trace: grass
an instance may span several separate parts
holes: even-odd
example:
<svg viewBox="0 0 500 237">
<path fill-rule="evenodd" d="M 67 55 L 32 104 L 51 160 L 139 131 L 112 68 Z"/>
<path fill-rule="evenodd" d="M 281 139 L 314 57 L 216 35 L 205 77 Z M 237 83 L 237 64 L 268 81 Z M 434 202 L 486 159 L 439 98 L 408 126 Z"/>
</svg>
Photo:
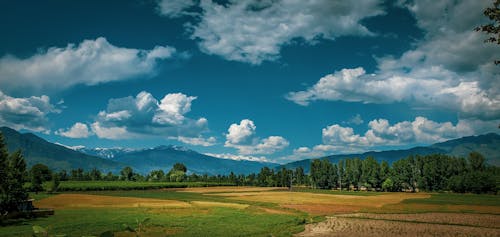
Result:
<svg viewBox="0 0 500 237">
<path fill-rule="evenodd" d="M 43 192 L 36 193 L 34 192 L 30 192 L 32 193 L 29 193 L 29 197 L 30 199 L 41 200 L 52 196 L 56 194 L 52 194 Z"/>
<path fill-rule="evenodd" d="M 196 182 L 145 182 L 123 181 L 61 181 L 58 191 L 86 191 L 109 190 L 143 190 L 150 189 L 173 188 L 202 187 L 213 186 L 231 186 L 235 184 L 223 183 L 218 183 Z"/>
<path fill-rule="evenodd" d="M 63 210 L 58 210 L 54 216 L 32 220 L 0 228 L 0 236 L 32 236 L 32 225 L 51 226 L 51 234 L 65 234 L 69 236 L 97 235 L 106 231 L 121 231 L 123 224 L 133 227 L 137 226 L 136 221 L 151 218 L 150 228 L 163 233 L 168 233 L 175 236 L 289 236 L 302 230 L 304 217 L 297 216 L 257 213 L 250 210 L 244 210 L 220 207 L 197 208 L 166 210 L 147 208 L 116 208 L 108 209 L 98 208 Z"/>
<path fill-rule="evenodd" d="M 468 194 L 446 193 L 433 193 L 430 198 L 424 199 L 408 199 L 403 201 L 403 203 L 408 204 L 423 204 L 446 205 L 467 205 L 490 206 L 500 206 L 500 196 L 496 195 L 478 194 Z"/>
</svg>

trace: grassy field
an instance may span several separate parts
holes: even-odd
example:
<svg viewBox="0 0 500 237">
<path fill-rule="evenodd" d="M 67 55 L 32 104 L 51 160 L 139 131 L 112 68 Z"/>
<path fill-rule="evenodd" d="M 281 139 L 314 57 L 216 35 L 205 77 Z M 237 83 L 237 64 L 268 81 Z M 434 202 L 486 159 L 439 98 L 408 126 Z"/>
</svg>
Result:
<svg viewBox="0 0 500 237">
<path fill-rule="evenodd" d="M 31 236 L 33 224 L 49 228 L 49 234 L 65 234 L 69 236 L 97 236 L 101 233 L 111 231 L 117 236 L 198 236 L 351 236 L 377 236 L 418 235 L 424 236 L 449 235 L 500 236 L 500 200 L 498 196 L 488 195 L 455 194 L 437 193 L 385 193 L 322 191 L 302 189 L 291 192 L 280 188 L 236 187 L 200 187 L 198 188 L 177 188 L 171 189 L 65 192 L 53 195 L 33 195 L 37 207 L 56 209 L 54 216 L 32 220 L 22 220 L 10 225 L 0 227 L 0 236 Z"/>
</svg>

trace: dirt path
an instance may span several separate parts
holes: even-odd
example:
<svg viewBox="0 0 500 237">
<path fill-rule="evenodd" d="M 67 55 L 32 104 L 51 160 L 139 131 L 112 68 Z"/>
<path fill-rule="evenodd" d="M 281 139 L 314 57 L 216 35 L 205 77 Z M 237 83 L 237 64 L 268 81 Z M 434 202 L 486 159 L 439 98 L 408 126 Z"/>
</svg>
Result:
<svg viewBox="0 0 500 237">
<path fill-rule="evenodd" d="M 319 223 L 306 225 L 305 231 L 295 236 L 312 237 L 335 236 L 380 236 L 389 237 L 412 236 L 500 236 L 500 229 L 493 228 L 475 227 L 454 225 L 419 223 L 395 221 L 365 219 L 361 219 L 345 217 L 328 217 L 327 220 Z"/>
</svg>

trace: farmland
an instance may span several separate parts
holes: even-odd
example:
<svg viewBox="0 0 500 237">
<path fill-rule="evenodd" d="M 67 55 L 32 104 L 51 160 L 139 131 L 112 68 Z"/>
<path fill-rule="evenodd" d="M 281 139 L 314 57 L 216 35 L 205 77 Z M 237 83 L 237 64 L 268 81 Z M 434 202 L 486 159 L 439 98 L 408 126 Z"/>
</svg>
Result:
<svg viewBox="0 0 500 237">
<path fill-rule="evenodd" d="M 30 220 L 23 220 L 0 228 L 0 236 L 31 236 L 33 224 L 49 228 L 49 234 L 65 234 L 69 236 L 98 235 L 109 230 L 117 236 L 197 236 L 325 236 L 337 235 L 342 236 L 356 235 L 385 236 L 408 235 L 453 235 L 500 236 L 500 199 L 494 195 L 451 194 L 429 193 L 383 193 L 324 191 L 318 192 L 306 189 L 291 192 L 282 188 L 238 187 L 193 187 L 184 188 L 141 190 L 116 190 L 67 192 L 51 195 L 35 195 L 35 207 L 55 209 L 55 216 Z"/>
</svg>

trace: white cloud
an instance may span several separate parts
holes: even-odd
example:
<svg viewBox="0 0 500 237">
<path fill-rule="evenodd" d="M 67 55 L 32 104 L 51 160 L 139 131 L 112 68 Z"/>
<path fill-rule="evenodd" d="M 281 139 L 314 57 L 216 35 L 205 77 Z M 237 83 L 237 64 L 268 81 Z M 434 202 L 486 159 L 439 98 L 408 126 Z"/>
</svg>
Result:
<svg viewBox="0 0 500 237">
<path fill-rule="evenodd" d="M 57 135 L 58 135 L 71 138 L 86 138 L 90 136 L 91 134 L 91 132 L 86 124 L 78 122 L 77 122 L 70 128 L 66 130 L 62 129 L 60 129 L 54 133 Z"/>
<path fill-rule="evenodd" d="M 350 127 L 345 127 L 335 124 L 325 127 L 322 131 L 322 137 L 323 143 L 316 145 L 311 148 L 307 147 L 300 147 L 293 150 L 293 154 L 280 158 L 287 161 L 322 157 L 335 154 L 349 154 L 362 153 L 383 146 L 390 146 L 394 147 L 421 144 L 431 144 L 448 140 L 476 134 L 482 134 L 497 128 L 500 120 L 485 121 L 465 119 L 458 121 L 455 125 L 450 122 L 436 122 L 423 117 L 417 117 L 412 121 L 402 121 L 391 125 L 387 119 L 376 119 L 369 122 L 369 129 L 363 134 L 358 134 Z"/>
<path fill-rule="evenodd" d="M 360 114 L 356 114 L 356 115 L 350 118 L 347 122 L 347 124 L 350 124 L 359 125 L 364 123 L 364 121 L 361 116 Z"/>
<path fill-rule="evenodd" d="M 245 119 L 240 122 L 240 124 L 231 124 L 228 130 L 228 134 L 226 136 L 226 140 L 227 138 L 226 144 L 235 144 L 244 145 L 253 143 L 253 141 L 255 134 L 256 127 L 254 124 L 254 122 L 248 119 Z"/>
<path fill-rule="evenodd" d="M 189 112 L 191 109 L 191 102 L 197 98 L 192 96 L 187 96 L 181 93 L 171 93 L 173 94 L 168 94 L 163 98 L 159 104 L 158 111 L 153 118 L 153 122 L 160 124 L 181 124 L 184 120 L 184 114 Z"/>
<path fill-rule="evenodd" d="M 216 138 L 212 136 L 212 137 L 205 138 L 200 136 L 198 137 L 186 137 L 181 136 L 177 137 L 178 140 L 184 143 L 192 145 L 208 147 L 208 146 L 212 146 L 216 144 Z"/>
<path fill-rule="evenodd" d="M 160 102 L 149 93 L 142 90 L 135 98 L 130 96 L 121 98 L 110 99 L 106 110 L 100 111 L 97 116 L 96 120 L 92 125 L 92 129 L 97 136 L 101 138 L 114 139 L 121 139 L 134 138 L 144 136 L 158 136 L 170 139 L 176 139 L 189 144 L 208 145 L 214 142 L 212 138 L 203 138 L 201 134 L 208 130 L 208 123 L 207 119 L 202 117 L 197 119 L 187 118 L 186 114 L 191 111 L 191 102 L 197 98 L 179 93 L 171 93 L 166 95 Z"/>
<path fill-rule="evenodd" d="M 171 18 L 175 18 L 180 17 L 184 15 L 190 15 L 190 13 L 185 11 L 187 9 L 195 5 L 195 1 L 193 0 L 160 0 L 162 1 L 158 1 L 158 4 L 157 9 L 160 14 L 167 17 Z"/>
<path fill-rule="evenodd" d="M 321 100 L 342 101 L 372 103 L 384 103 L 405 102 L 414 106 L 423 106 L 458 111 L 462 117 L 477 117 L 485 119 L 500 118 L 500 94 L 490 94 L 489 89 L 481 89 L 478 81 L 461 81 L 457 74 L 439 67 L 431 67 L 414 70 L 411 74 L 393 74 L 389 73 L 373 74 L 367 75 L 363 68 L 345 69 L 326 76 L 320 79 L 318 83 L 304 91 L 290 92 L 286 98 L 306 107 L 312 101 Z"/>
<path fill-rule="evenodd" d="M 108 126 L 104 126 L 99 122 L 94 122 L 91 126 L 93 131 L 99 138 L 112 139 L 116 140 L 121 139 L 129 139 L 134 137 L 127 131 L 126 127 L 122 126 L 123 127 L 112 126 L 106 125 Z"/>
<path fill-rule="evenodd" d="M 377 119 L 369 122 L 369 128 L 364 135 L 355 134 L 352 128 L 348 127 L 343 127 L 337 124 L 328 126 L 322 130 L 323 143 L 326 145 L 345 146 L 360 147 L 370 147 L 384 145 L 399 145 L 418 144 L 425 143 L 429 144 L 471 135 L 495 128 L 500 120 L 485 122 L 478 120 L 459 120 L 455 126 L 450 122 L 436 122 L 423 117 L 417 117 L 412 121 L 402 121 L 395 124 L 391 125 L 387 119 Z"/>
<path fill-rule="evenodd" d="M 238 155 L 227 153 L 216 154 L 214 153 L 205 153 L 205 155 L 212 156 L 218 158 L 236 160 L 244 160 L 262 162 L 270 162 L 266 157 L 262 156 L 254 156 L 242 155 Z"/>
<path fill-rule="evenodd" d="M 266 60 L 272 61 L 278 59 L 281 47 L 288 44 L 292 44 L 295 40 L 302 40 L 309 44 L 314 44 L 320 39 L 332 40 L 337 37 L 349 35 L 366 36 L 374 35 L 361 22 L 364 18 L 385 14 L 379 0 L 347 1 L 315 0 L 294 0 L 272 1 L 246 0 L 232 0 L 224 4 L 220 4 L 210 0 L 201 0 L 197 6 L 202 10 L 201 14 L 188 13 L 184 10 L 194 5 L 192 1 L 165 1 L 159 1 L 160 14 L 170 17 L 177 17 L 188 14 L 196 16 L 195 21 L 186 24 L 192 39 L 197 39 L 199 47 L 203 52 L 220 56 L 228 60 L 259 64 Z"/>
<path fill-rule="evenodd" d="M 226 135 L 226 141 L 224 146 L 238 149 L 239 153 L 244 155 L 253 154 L 271 154 L 284 149 L 284 148 L 288 147 L 289 143 L 286 139 L 280 136 L 270 136 L 263 139 L 259 139 L 256 135 L 256 127 L 253 121 L 248 119 L 240 120 L 240 124 L 231 124 Z"/>
<path fill-rule="evenodd" d="M 10 127 L 17 130 L 23 129 L 41 132 L 49 132 L 47 115 L 53 113 L 58 113 L 60 112 L 55 106 L 51 104 L 49 96 L 43 95 L 39 97 L 34 96 L 23 98 L 17 98 L 9 96 L 0 91 L 0 125 Z"/>
<path fill-rule="evenodd" d="M 367 74 L 363 68 L 343 69 L 320 79 L 315 85 L 303 91 L 288 93 L 287 98 L 298 104 L 306 106 L 310 103 L 317 100 L 325 100 L 370 103 L 384 103 L 403 102 L 416 107 L 426 107 L 436 109 L 446 109 L 458 113 L 460 118 L 491 120 L 500 119 L 500 68 L 492 64 L 494 58 L 500 54 L 500 48 L 492 44 L 484 44 L 485 35 L 472 29 L 484 22 L 485 18 L 481 13 L 490 2 L 486 0 L 474 1 L 432 1 L 404 1 L 401 5 L 409 9 L 415 16 L 418 26 L 424 30 L 425 36 L 416 44 L 415 48 L 404 53 L 398 58 L 388 56 L 378 59 L 378 70 L 371 74 Z M 469 14 L 474 11 L 478 14 Z"/>
<path fill-rule="evenodd" d="M 0 82 L 4 91 L 14 91 L 18 93 L 28 93 L 24 91 L 49 92 L 61 90 L 80 84 L 87 85 L 94 85 L 107 82 L 124 80 L 139 76 L 146 76 L 154 74 L 158 60 L 172 58 L 176 50 L 172 47 L 157 46 L 150 50 L 119 47 L 112 45 L 105 38 L 101 37 L 94 40 L 85 40 L 78 45 L 69 44 L 64 48 L 53 47 L 24 59 L 8 55 L 0 58 Z"/>
</svg>

